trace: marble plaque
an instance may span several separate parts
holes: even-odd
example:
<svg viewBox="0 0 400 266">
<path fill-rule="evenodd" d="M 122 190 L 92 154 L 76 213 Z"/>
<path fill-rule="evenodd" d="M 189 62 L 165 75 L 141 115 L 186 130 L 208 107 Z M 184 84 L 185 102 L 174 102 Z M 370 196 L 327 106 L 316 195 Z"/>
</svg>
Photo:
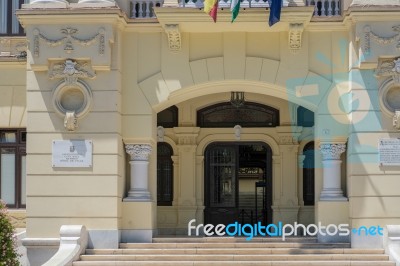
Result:
<svg viewBox="0 0 400 266">
<path fill-rule="evenodd" d="M 400 139 L 393 138 L 391 139 L 380 139 L 379 142 L 379 161 L 381 165 L 392 166 L 400 166 Z"/>
<path fill-rule="evenodd" d="M 92 167 L 92 140 L 54 140 L 52 144 L 52 167 Z"/>
</svg>

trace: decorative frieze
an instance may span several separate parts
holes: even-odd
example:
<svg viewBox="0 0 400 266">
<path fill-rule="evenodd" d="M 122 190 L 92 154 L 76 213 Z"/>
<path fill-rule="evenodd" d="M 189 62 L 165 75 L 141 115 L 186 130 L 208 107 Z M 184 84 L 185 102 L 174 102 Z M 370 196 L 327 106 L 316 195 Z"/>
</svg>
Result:
<svg viewBox="0 0 400 266">
<path fill-rule="evenodd" d="M 152 149 L 151 145 L 147 144 L 126 144 L 125 147 L 127 154 L 129 154 L 131 156 L 131 160 L 134 161 L 147 161 L 149 160 L 149 156 L 152 150 Z"/>
<path fill-rule="evenodd" d="M 40 56 L 40 40 L 46 44 L 51 47 L 55 47 L 59 46 L 64 45 L 64 49 L 65 53 L 69 54 L 75 51 L 74 44 L 76 43 L 82 46 L 90 46 L 97 42 L 100 44 L 98 50 L 100 55 L 104 55 L 105 47 L 105 28 L 100 28 L 96 34 L 88 38 L 80 38 L 76 36 L 79 31 L 77 28 L 68 27 L 60 29 L 60 33 L 64 35 L 64 36 L 58 39 L 51 39 L 43 35 L 37 28 L 33 30 L 33 53 L 35 57 Z"/>
<path fill-rule="evenodd" d="M 346 151 L 346 145 L 341 143 L 324 143 L 320 145 L 320 150 L 322 154 L 323 158 L 323 160 L 340 160 L 340 157 L 342 153 Z"/>
<path fill-rule="evenodd" d="M 165 25 L 165 29 L 168 39 L 169 49 L 172 51 L 179 51 L 181 48 L 181 35 L 179 29 L 179 25 L 177 24 L 167 24 Z"/>
<path fill-rule="evenodd" d="M 364 28 L 364 44 L 363 51 L 365 55 L 370 55 L 371 53 L 371 42 L 372 40 L 381 45 L 388 45 L 397 42 L 396 48 L 400 51 L 400 25 L 394 26 L 393 25 L 392 29 L 395 33 L 395 34 L 389 37 L 384 37 L 380 36 L 372 31 L 371 26 L 367 25 Z"/>
<path fill-rule="evenodd" d="M 304 29 L 304 27 L 303 23 L 290 23 L 289 26 L 289 49 L 292 54 L 296 54 L 301 49 L 302 45 L 302 33 Z"/>
</svg>

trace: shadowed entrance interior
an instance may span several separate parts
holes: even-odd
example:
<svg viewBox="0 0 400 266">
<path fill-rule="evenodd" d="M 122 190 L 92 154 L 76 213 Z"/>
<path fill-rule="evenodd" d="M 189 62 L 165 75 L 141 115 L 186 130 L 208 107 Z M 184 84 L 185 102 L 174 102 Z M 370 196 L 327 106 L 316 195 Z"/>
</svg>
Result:
<svg viewBox="0 0 400 266">
<path fill-rule="evenodd" d="M 228 224 L 234 222 L 255 224 L 260 221 L 264 224 L 272 223 L 272 152 L 270 147 L 264 143 L 258 142 L 219 142 L 210 144 L 207 148 L 205 154 L 205 207 L 204 214 L 205 224 Z"/>
</svg>

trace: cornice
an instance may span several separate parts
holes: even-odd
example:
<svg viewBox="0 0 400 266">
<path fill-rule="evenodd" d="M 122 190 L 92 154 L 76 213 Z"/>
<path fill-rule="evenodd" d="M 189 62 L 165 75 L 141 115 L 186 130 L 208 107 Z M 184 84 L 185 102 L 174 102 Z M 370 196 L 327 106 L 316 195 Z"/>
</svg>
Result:
<svg viewBox="0 0 400 266">
<path fill-rule="evenodd" d="M 280 24 L 278 23 L 272 27 L 268 27 L 268 12 L 263 8 L 249 8 L 241 11 L 239 16 L 234 23 L 231 23 L 231 13 L 229 8 L 218 10 L 218 20 L 216 24 L 211 20 L 209 16 L 205 15 L 203 10 L 196 8 L 185 8 L 161 7 L 159 8 L 154 8 L 158 21 L 164 28 L 166 24 L 179 24 L 180 32 L 236 32 L 240 31 L 251 32 L 272 32 L 289 31 L 289 23 L 303 23 L 305 27 L 309 24 L 313 14 L 314 7 L 286 7 L 282 9 Z"/>
<path fill-rule="evenodd" d="M 348 11 L 349 17 L 353 23 L 362 22 L 369 22 L 373 21 L 375 22 L 379 22 L 398 21 L 400 16 L 400 7 L 392 7 L 389 9 L 383 9 L 385 8 L 378 9 L 378 8 L 373 10 L 364 8 L 357 8 L 351 7 Z"/>
<path fill-rule="evenodd" d="M 111 9 L 97 10 L 87 9 L 83 10 L 59 9 L 40 10 L 34 9 L 30 10 L 22 9 L 15 12 L 22 26 L 43 24 L 50 25 L 59 25 L 61 19 L 63 24 L 106 24 L 104 23 L 113 24 L 119 24 L 126 25 L 125 14 L 119 9 Z"/>
</svg>

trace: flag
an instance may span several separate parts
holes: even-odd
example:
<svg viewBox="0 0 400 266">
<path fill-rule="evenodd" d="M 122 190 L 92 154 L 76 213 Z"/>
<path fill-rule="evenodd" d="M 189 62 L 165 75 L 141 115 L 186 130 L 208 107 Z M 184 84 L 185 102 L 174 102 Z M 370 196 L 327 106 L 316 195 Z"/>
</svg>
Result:
<svg viewBox="0 0 400 266">
<path fill-rule="evenodd" d="M 232 21 L 230 22 L 233 22 L 236 18 L 238 15 L 240 8 L 240 0 L 231 0 L 231 7 L 232 17 Z"/>
<path fill-rule="evenodd" d="M 204 12 L 208 14 L 213 18 L 214 22 L 216 22 L 217 18 L 218 0 L 204 0 Z"/>
<path fill-rule="evenodd" d="M 270 27 L 274 25 L 276 23 L 280 21 L 281 8 L 282 4 L 282 0 L 268 0 L 270 8 L 269 25 Z"/>
</svg>

